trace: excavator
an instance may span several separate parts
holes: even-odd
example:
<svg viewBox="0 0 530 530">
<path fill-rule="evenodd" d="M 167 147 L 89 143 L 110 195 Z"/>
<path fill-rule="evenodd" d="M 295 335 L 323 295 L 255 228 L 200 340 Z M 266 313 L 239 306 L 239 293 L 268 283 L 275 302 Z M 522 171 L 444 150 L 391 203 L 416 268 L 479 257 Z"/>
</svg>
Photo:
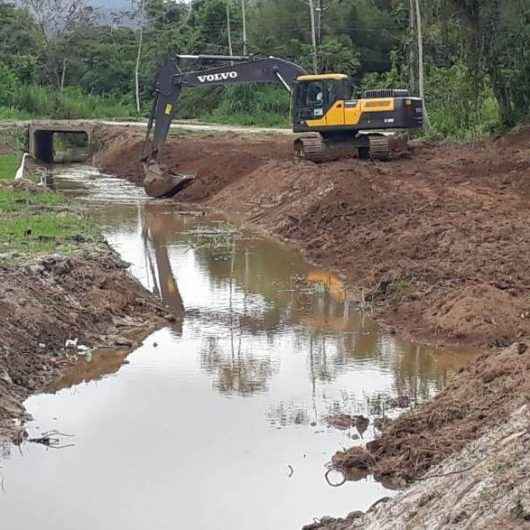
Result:
<svg viewBox="0 0 530 530">
<path fill-rule="evenodd" d="M 411 96 L 407 90 L 397 89 L 368 90 L 359 98 L 354 97 L 354 86 L 349 75 L 333 73 L 310 75 L 300 66 L 284 59 L 273 57 L 266 57 L 206 55 L 177 55 L 162 65 L 155 80 L 153 106 L 150 114 L 142 158 L 145 173 L 144 186 L 148 195 L 157 198 L 171 197 L 186 187 L 194 180 L 191 176 L 166 174 L 159 165 L 160 151 L 167 138 L 171 125 L 176 113 L 178 100 L 183 89 L 213 86 L 228 86 L 244 84 L 277 83 L 284 87 L 291 95 L 292 132 L 301 134 L 294 142 L 294 155 L 298 158 L 319 163 L 347 156 L 356 156 L 361 159 L 388 160 L 402 141 L 400 132 L 423 128 L 423 102 L 421 98 Z M 192 61 L 199 66 L 191 71 L 181 71 L 180 64 L 187 61 Z"/>
</svg>

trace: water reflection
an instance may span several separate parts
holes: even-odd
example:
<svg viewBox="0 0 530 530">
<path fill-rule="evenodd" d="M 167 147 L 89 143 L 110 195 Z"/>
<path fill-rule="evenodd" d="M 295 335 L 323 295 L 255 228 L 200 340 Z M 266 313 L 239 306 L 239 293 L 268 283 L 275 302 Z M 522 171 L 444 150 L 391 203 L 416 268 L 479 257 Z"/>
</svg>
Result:
<svg viewBox="0 0 530 530">
<path fill-rule="evenodd" d="M 158 215 L 158 210 L 148 204 L 143 208 L 138 209 L 141 227 L 141 235 L 143 243 L 146 264 L 152 284 L 153 292 L 158 295 L 179 315 L 184 315 L 184 304 L 174 275 L 171 266 L 167 245 L 178 231 L 182 229 L 182 224 L 178 217 Z"/>
<path fill-rule="evenodd" d="M 221 220 L 179 215 L 163 204 L 145 202 L 138 189 L 97 177 L 81 182 L 100 205 L 97 213 L 109 242 L 131 266 L 131 272 L 177 312 L 186 311 L 177 325 L 157 331 L 125 360 L 125 352 L 104 353 L 79 366 L 50 393 L 33 396 L 25 403 L 36 421 L 28 425 L 34 435 L 55 429 L 76 435 L 76 446 L 59 453 L 31 445 L 13 452 L 2 470 L 8 494 L 0 495 L 1 523 L 11 530 L 71 528 L 78 530 L 125 528 L 129 530 L 187 528 L 202 529 L 222 528 L 266 530 L 299 528 L 319 513 L 340 516 L 353 510 L 364 510 L 389 491 L 368 476 L 335 489 L 325 480 L 326 464 L 336 450 L 374 437 L 373 419 L 399 402 L 399 396 L 411 396 L 413 401 L 425 399 L 442 387 L 450 371 L 465 363 L 465 358 L 408 343 L 378 329 L 367 313 L 355 310 L 354 293 L 349 293 L 339 278 L 305 263 L 301 255 L 269 240 L 236 229 Z M 351 429 L 339 430 L 329 426 L 326 418 L 336 414 L 363 415 L 371 420 L 366 431 L 358 421 Z M 113 205 L 99 201 L 110 188 Z M 74 183 L 83 180 L 81 171 L 73 176 Z"/>
<path fill-rule="evenodd" d="M 307 359 L 307 380 L 315 393 L 319 384 L 331 384 L 350 370 L 358 370 L 360 367 L 375 369 L 393 380 L 384 390 L 356 397 L 355 404 L 344 402 L 341 407 L 373 409 L 370 399 L 388 403 L 390 397 L 409 396 L 415 401 L 427 400 L 436 391 L 442 388 L 451 369 L 458 365 L 458 355 L 443 354 L 421 346 L 408 344 L 391 335 L 381 334 L 366 312 L 355 311 L 351 297 L 339 278 L 328 272 L 318 271 L 304 263 L 302 257 L 271 241 L 240 232 L 223 222 L 177 216 L 169 207 L 151 204 L 124 213 L 123 209 L 102 212 L 105 221 L 111 227 L 120 226 L 120 234 L 109 228 L 109 237 L 135 266 L 135 273 L 177 312 L 186 308 L 186 325 L 201 329 L 200 367 L 211 376 L 213 384 L 221 393 L 237 393 L 243 395 L 266 391 L 268 382 L 280 370 L 281 360 L 272 355 L 288 330 L 297 351 L 303 352 Z M 143 260 L 134 257 L 134 248 L 141 240 Z M 266 347 L 256 348 L 256 341 L 266 340 Z M 132 211 L 136 212 L 137 222 L 131 223 Z M 201 273 L 188 275 L 190 267 Z M 185 283 L 182 294 L 177 282 Z"/>
</svg>

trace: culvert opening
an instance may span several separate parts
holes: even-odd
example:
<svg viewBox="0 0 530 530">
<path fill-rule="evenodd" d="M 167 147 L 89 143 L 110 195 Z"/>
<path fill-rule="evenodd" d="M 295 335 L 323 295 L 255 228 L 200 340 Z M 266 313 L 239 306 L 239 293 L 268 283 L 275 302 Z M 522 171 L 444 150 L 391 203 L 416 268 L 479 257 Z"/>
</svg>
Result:
<svg viewBox="0 0 530 530">
<path fill-rule="evenodd" d="M 37 159 L 47 163 L 61 163 L 82 162 L 87 160 L 89 156 L 89 143 L 90 141 L 88 133 L 84 131 L 65 131 L 43 130 L 36 130 L 33 134 L 33 138 L 35 146 L 34 150 L 34 154 Z"/>
</svg>

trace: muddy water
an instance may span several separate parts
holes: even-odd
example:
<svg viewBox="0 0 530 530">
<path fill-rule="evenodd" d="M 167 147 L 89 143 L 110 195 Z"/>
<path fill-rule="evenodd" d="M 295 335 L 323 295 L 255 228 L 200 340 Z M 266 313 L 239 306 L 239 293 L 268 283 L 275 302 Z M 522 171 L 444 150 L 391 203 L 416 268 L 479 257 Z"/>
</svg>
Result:
<svg viewBox="0 0 530 530">
<path fill-rule="evenodd" d="M 27 443 L 10 451 L 1 469 L 5 490 L 0 492 L 1 527 L 12 530 L 102 529 L 205 529 L 261 530 L 296 529 L 324 514 L 339 516 L 354 510 L 364 510 L 381 497 L 394 494 L 369 477 L 334 488 L 325 481 L 325 466 L 336 449 L 364 442 L 375 434 L 372 424 L 361 434 L 354 428 L 342 432 L 327 426 L 326 417 L 336 413 L 363 414 L 371 418 L 383 413 L 396 414 L 391 400 L 406 395 L 422 401 L 443 387 L 450 371 L 464 362 L 463 357 L 407 343 L 378 329 L 367 312 L 359 312 L 339 279 L 304 262 L 301 255 L 271 241 L 237 229 L 222 220 L 176 214 L 169 205 L 147 203 L 139 190 L 80 168 L 55 179 L 58 186 L 80 194 L 93 203 L 111 245 L 131 264 L 132 273 L 175 308 L 183 304 L 187 311 L 184 320 L 154 333 L 126 358 L 125 352 L 98 352 L 47 392 L 27 399 L 26 406 L 34 420 L 27 425 L 32 437 L 54 429 L 71 436 L 57 435 L 64 448 L 53 448 Z"/>
</svg>

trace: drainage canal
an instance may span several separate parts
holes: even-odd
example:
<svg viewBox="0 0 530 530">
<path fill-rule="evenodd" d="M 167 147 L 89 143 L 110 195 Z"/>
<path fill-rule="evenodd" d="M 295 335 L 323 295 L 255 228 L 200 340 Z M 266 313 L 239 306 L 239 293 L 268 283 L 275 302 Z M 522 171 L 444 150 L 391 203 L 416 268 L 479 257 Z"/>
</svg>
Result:
<svg viewBox="0 0 530 530">
<path fill-rule="evenodd" d="M 10 530 L 74 528 L 78 530 L 126 529 L 131 530 L 188 528 L 198 530 L 226 529 L 241 530 L 299 529 L 318 515 L 342 516 L 354 510 L 366 510 L 374 501 L 394 493 L 369 477 L 359 477 L 335 489 L 325 481 L 326 464 L 337 449 L 365 442 L 376 435 L 372 420 L 385 410 L 392 415 L 400 397 L 423 401 L 442 388 L 450 371 L 464 363 L 463 357 L 404 342 L 378 328 L 367 313 L 357 312 L 339 278 L 306 263 L 300 254 L 271 241 L 240 230 L 218 219 L 178 215 L 169 207 L 145 202 L 141 191 L 115 179 L 104 178 L 85 168 L 74 168 L 56 177 L 56 185 L 77 193 L 83 187 L 86 200 L 92 201 L 111 245 L 132 265 L 132 273 L 171 304 L 184 304 L 188 313 L 183 322 L 156 332 L 131 354 L 98 352 L 46 392 L 27 399 L 26 406 L 34 420 L 27 425 L 32 437 L 54 429 L 68 435 L 61 450 L 30 444 L 7 450 L 2 469 L 3 489 L 0 493 L 1 526 Z M 369 427 L 340 430 L 329 425 L 327 417 L 339 414 L 362 414 L 370 419 Z"/>
</svg>

